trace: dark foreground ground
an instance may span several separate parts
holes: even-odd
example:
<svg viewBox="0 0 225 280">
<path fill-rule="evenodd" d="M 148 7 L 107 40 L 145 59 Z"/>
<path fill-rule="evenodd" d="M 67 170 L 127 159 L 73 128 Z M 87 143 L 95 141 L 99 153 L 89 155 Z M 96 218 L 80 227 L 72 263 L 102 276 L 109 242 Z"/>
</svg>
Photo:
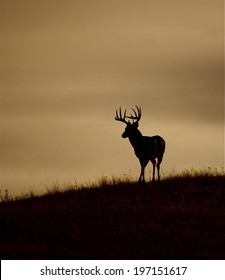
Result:
<svg viewBox="0 0 225 280">
<path fill-rule="evenodd" d="M 0 253 L 1 259 L 225 259 L 225 176 L 208 176 L 191 176 L 172 178 L 163 181 L 159 184 L 152 184 L 140 185 L 133 183 L 103 182 L 97 187 L 89 189 L 67 191 L 63 193 L 54 193 L 43 196 L 0 203 Z"/>
</svg>

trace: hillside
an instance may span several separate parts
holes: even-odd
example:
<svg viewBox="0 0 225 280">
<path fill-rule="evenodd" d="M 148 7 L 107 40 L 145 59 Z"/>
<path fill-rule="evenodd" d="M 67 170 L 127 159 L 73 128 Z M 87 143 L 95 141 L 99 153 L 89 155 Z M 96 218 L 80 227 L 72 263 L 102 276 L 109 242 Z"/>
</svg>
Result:
<svg viewBox="0 0 225 280">
<path fill-rule="evenodd" d="M 38 197 L 23 198 L 13 201 L 7 201 L 0 203 L 0 251 L 1 259 L 225 259 L 225 179 L 224 175 L 195 174 L 195 176 L 177 176 L 165 179 L 159 184 L 150 184 L 140 185 L 130 182 L 123 182 L 119 180 L 104 180 L 100 183 L 89 188 L 75 189 L 71 188 L 65 192 L 50 191 L 45 195 Z"/>
</svg>

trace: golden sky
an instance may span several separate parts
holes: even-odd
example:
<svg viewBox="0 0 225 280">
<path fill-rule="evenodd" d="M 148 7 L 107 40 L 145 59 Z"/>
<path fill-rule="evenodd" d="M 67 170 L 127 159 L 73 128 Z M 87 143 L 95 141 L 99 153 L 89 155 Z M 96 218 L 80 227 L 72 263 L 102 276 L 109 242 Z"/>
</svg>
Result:
<svg viewBox="0 0 225 280">
<path fill-rule="evenodd" d="M 115 111 L 120 105 L 128 109 L 137 105 L 142 107 L 143 114 L 139 128 L 144 135 L 161 135 L 168 142 L 162 168 L 165 172 L 174 169 L 216 167 L 221 168 L 224 164 L 224 84 L 223 53 L 223 0 L 192 0 L 188 1 L 176 0 L 127 0 L 121 1 L 93 0 L 44 0 L 35 1 L 21 0 L 1 0 L 1 6 L 1 128 L 1 141 L 0 145 L 1 157 L 1 189 L 8 188 L 11 193 L 20 193 L 28 188 L 43 188 L 42 184 L 48 184 L 56 181 L 71 182 L 75 179 L 82 181 L 104 175 L 118 175 L 131 173 L 135 176 L 139 175 L 139 164 L 128 141 L 120 138 L 125 126 L 114 120 Z"/>
</svg>

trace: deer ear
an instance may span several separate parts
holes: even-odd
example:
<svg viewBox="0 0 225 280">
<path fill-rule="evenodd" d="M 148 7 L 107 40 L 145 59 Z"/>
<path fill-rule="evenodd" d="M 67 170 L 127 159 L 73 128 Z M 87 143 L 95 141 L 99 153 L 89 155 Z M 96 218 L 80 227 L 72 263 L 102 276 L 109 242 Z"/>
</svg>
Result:
<svg viewBox="0 0 225 280">
<path fill-rule="evenodd" d="M 133 124 L 135 128 L 138 128 L 139 124 L 140 123 L 136 122 Z"/>
</svg>

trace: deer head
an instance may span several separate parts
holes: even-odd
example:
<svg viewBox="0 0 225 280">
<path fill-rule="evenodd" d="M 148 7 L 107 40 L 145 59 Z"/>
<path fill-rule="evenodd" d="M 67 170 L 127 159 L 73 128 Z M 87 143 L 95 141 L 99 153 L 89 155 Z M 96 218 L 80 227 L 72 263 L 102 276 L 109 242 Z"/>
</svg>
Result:
<svg viewBox="0 0 225 280">
<path fill-rule="evenodd" d="M 122 113 L 121 106 L 119 109 L 119 113 L 116 109 L 116 115 L 115 120 L 120 121 L 126 124 L 127 125 L 123 134 L 122 135 L 123 138 L 130 137 L 134 135 L 138 130 L 137 129 L 139 124 L 138 122 L 140 121 L 141 117 L 141 108 L 137 106 L 136 105 L 137 113 L 133 108 L 132 110 L 134 113 L 134 115 L 130 114 L 130 116 L 127 116 L 126 113 L 126 108 L 123 115 Z M 131 122 L 126 120 L 127 119 L 131 119 L 132 120 L 132 124 Z"/>
</svg>

